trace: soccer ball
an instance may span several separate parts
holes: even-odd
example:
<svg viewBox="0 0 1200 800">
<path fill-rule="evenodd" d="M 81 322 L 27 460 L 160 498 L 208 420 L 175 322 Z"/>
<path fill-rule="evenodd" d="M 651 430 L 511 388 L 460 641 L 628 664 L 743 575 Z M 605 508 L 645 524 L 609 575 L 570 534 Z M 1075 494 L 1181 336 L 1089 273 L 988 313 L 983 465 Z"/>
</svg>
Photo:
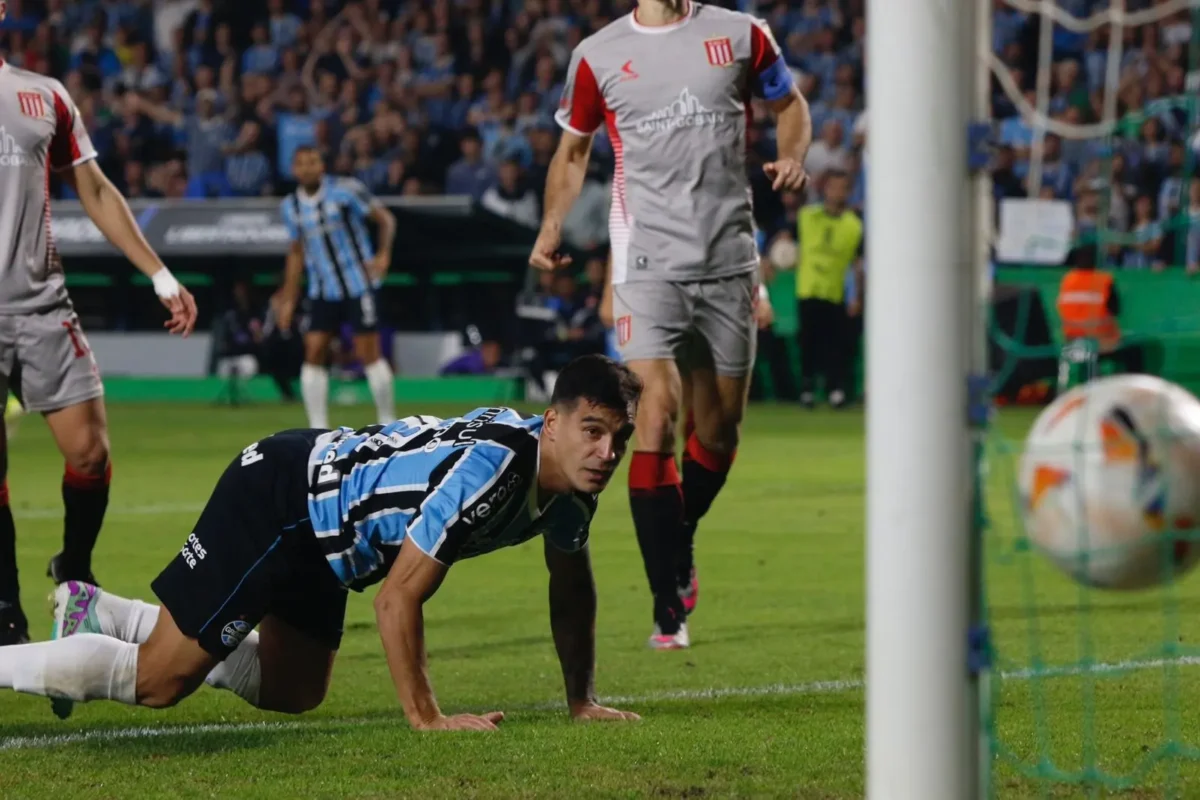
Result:
<svg viewBox="0 0 1200 800">
<path fill-rule="evenodd" d="M 1146 588 L 1177 578 L 1192 568 L 1200 557 L 1200 542 L 1187 538 L 1200 519 L 1200 401 L 1176 384 L 1149 375 L 1122 375 L 1100 378 L 1067 391 L 1041 412 L 1025 440 L 1018 477 L 1026 532 L 1033 545 L 1069 576 L 1090 587 L 1125 590 Z"/>
</svg>

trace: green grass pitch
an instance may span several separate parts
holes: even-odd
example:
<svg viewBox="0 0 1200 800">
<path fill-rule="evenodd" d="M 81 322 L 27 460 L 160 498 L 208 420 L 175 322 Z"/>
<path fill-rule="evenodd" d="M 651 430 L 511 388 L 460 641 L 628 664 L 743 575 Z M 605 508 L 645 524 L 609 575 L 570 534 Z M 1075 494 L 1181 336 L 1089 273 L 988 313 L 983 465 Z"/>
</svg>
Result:
<svg viewBox="0 0 1200 800">
<path fill-rule="evenodd" d="M 697 536 L 702 588 L 690 652 L 650 653 L 648 595 L 620 476 L 602 502 L 591 540 L 600 596 L 597 685 L 602 696 L 645 717 L 638 725 L 575 725 L 565 719 L 559 670 L 548 630 L 545 570 L 536 543 L 458 564 L 426 611 L 431 673 L 444 711 L 503 709 L 509 715 L 496 735 L 411 733 L 395 699 L 375 628 L 369 592 L 352 600 L 330 695 L 320 710 L 298 717 L 262 714 L 233 696 L 205 688 L 176 708 L 158 712 L 99 702 L 81 706 L 66 724 L 52 718 L 47 700 L 0 692 L 0 797 L 173 797 L 758 797 L 859 798 L 863 797 L 864 453 L 862 415 L 758 406 L 751 410 L 734 474 Z M 1081 592 L 1032 556 L 1014 551 L 1003 462 L 992 465 L 988 580 L 1001 664 L 1011 675 L 999 681 L 999 734 L 1016 758 L 1031 764 L 1046 754 L 1063 770 L 1079 769 L 1094 745 L 1096 763 L 1112 774 L 1127 774 L 1168 738 L 1197 743 L 1198 668 L 1157 664 L 1164 639 L 1178 644 L 1181 655 L 1200 637 L 1200 594 L 1193 579 L 1168 592 L 1100 596 Z M 147 585 L 182 543 L 218 474 L 242 447 L 272 431 L 304 424 L 298 407 L 128 406 L 110 408 L 114 466 L 113 498 L 94 566 L 108 590 L 152 601 Z M 49 633 L 44 564 L 60 543 L 60 459 L 40 419 L 25 418 L 10 448 L 10 484 L 17 521 L 24 602 L 42 639 Z M 1179 786 L 1184 796 L 1200 796 L 1200 768 L 1170 759 L 1149 763 L 1147 786 Z M 1069 676 L 1033 681 L 1024 672 L 1036 656 L 1049 665 L 1069 665 L 1088 655 L 1107 666 L 1095 681 Z M 1041 797 L 1043 789 L 1002 760 L 996 763 L 997 797 Z M 1023 412 L 1005 414 L 999 427 L 1018 438 L 1032 417 Z M 367 408 L 350 408 L 335 414 L 346 425 L 370 422 Z M 1088 796 L 1079 786 L 1052 791 L 1054 797 Z M 452 414 L 466 409 L 404 408 L 408 412 Z M 1038 607 L 1036 639 L 1027 613 L 1031 597 Z M 919 479 L 922 454 L 912 453 L 914 479 Z"/>
</svg>

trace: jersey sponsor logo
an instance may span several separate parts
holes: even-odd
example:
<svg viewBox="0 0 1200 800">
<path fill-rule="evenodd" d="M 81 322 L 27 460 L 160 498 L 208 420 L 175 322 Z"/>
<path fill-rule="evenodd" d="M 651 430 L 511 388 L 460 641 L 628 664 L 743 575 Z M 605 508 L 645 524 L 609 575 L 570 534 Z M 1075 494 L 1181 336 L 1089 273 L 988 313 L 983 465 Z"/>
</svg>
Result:
<svg viewBox="0 0 1200 800">
<path fill-rule="evenodd" d="M 686 86 L 677 98 L 665 107 L 654 112 L 636 123 L 636 132 L 646 135 L 671 131 L 679 128 L 696 127 L 716 124 L 724 121 L 727 115 L 723 112 L 713 111 L 704 106 Z"/>
<path fill-rule="evenodd" d="M 189 569 L 193 570 L 197 567 L 198 562 L 205 559 L 207 554 L 206 550 L 203 546 L 194 532 L 189 535 L 185 544 L 181 549 L 181 556 L 187 564 Z"/>
<path fill-rule="evenodd" d="M 43 96 L 36 92 L 16 92 L 21 113 L 25 116 L 39 119 L 45 116 L 45 106 Z"/>
<path fill-rule="evenodd" d="M 640 76 L 632 67 L 632 60 L 628 60 L 623 65 L 621 69 L 621 76 L 620 80 L 624 81 L 636 79 Z"/>
<path fill-rule="evenodd" d="M 616 330 L 618 346 L 623 346 L 627 344 L 631 337 L 631 332 L 632 324 L 630 315 L 624 315 L 616 320 L 615 326 Z"/>
<path fill-rule="evenodd" d="M 236 648 L 249 634 L 253 630 L 251 625 L 244 620 L 238 619 L 226 624 L 221 631 L 220 638 L 223 645 L 228 648 Z"/>
<path fill-rule="evenodd" d="M 484 500 L 476 503 L 463 513 L 460 521 L 467 526 L 472 526 L 476 523 L 484 521 L 498 508 L 513 497 L 522 481 L 521 473 L 512 472 L 506 480 L 492 491 Z"/>
<path fill-rule="evenodd" d="M 33 161 L 27 156 L 23 148 L 19 145 L 14 137 L 7 132 L 5 126 L 0 126 L 0 166 L 9 167 L 16 167 L 32 165 Z"/>
<path fill-rule="evenodd" d="M 458 429 L 449 446 L 458 447 L 470 445 L 476 441 L 476 435 L 479 429 L 491 422 L 504 411 L 499 408 L 493 408 L 485 411 L 476 418 L 468 422 L 455 421 L 448 427 L 442 430 L 423 447 L 424 452 L 431 453 L 446 444 L 444 437 L 448 432 Z"/>
<path fill-rule="evenodd" d="M 240 466 L 245 467 L 249 466 L 263 460 L 264 454 L 258 451 L 258 442 L 248 446 L 242 450 Z"/>
<path fill-rule="evenodd" d="M 734 59 L 734 55 L 730 37 L 719 37 L 706 40 L 704 43 L 707 57 L 709 64 L 720 67 L 726 67 L 733 63 Z"/>
</svg>

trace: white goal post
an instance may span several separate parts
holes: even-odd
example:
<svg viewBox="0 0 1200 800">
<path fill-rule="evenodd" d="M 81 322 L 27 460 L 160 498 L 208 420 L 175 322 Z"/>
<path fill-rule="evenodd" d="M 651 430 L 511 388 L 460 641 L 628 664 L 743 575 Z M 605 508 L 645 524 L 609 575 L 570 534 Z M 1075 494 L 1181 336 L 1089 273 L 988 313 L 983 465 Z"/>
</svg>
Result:
<svg viewBox="0 0 1200 800">
<path fill-rule="evenodd" d="M 983 53 L 990 53 L 990 1 L 974 0 L 869 0 L 866 87 L 869 118 L 867 172 L 867 253 L 871 293 L 866 322 L 867 531 L 866 782 L 868 800 L 967 800 L 985 792 L 987 750 L 980 728 L 980 693 L 986 673 L 970 674 L 968 639 L 977 615 L 980 560 L 972 508 L 979 428 L 969 424 L 971 378 L 986 374 L 986 312 L 989 295 L 987 238 L 991 228 L 990 181 L 984 169 L 973 176 L 968 168 L 968 123 L 988 120 L 990 79 Z"/>
</svg>

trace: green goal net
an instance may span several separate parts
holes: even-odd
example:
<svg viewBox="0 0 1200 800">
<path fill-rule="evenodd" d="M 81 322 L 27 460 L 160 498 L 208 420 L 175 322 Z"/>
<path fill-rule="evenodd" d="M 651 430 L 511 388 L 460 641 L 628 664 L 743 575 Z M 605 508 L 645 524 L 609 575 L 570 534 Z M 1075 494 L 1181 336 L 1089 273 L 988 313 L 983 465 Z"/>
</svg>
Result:
<svg viewBox="0 0 1200 800">
<path fill-rule="evenodd" d="M 1001 148 L 995 170 L 998 196 L 1021 188 L 1029 197 L 1070 202 L 1073 251 L 1092 246 L 1100 267 L 1118 272 L 1124 344 L 1140 353 L 1141 362 L 1109 358 L 1087 343 L 1063 344 L 1053 303 L 1059 270 L 1027 264 L 1028 280 L 1012 269 L 1005 284 L 1026 284 L 1027 291 L 1014 291 L 1003 325 L 993 321 L 989 337 L 993 351 L 992 391 L 1012 399 L 1048 400 L 1071 385 L 1136 364 L 1192 389 L 1200 389 L 1200 301 L 1200 194 L 1200 182 L 1194 181 L 1200 137 L 1200 3 L 1153 0 L 1006 0 L 995 4 L 992 68 L 996 89 L 992 102 Z M 994 416 L 984 439 L 978 529 L 983 533 L 981 597 L 988 636 L 979 642 L 989 659 L 982 699 L 986 786 L 993 798 L 1200 797 L 1200 578 L 1193 574 L 1155 589 L 1123 592 L 1086 588 L 1067 577 L 1032 545 L 1021 524 L 1022 497 L 1015 482 L 1022 443 L 1039 409 L 1014 405 Z M 1022 379 L 1022 366 L 1037 362 L 1036 378 Z M 1039 309 L 1046 329 L 1034 336 Z"/>
</svg>

